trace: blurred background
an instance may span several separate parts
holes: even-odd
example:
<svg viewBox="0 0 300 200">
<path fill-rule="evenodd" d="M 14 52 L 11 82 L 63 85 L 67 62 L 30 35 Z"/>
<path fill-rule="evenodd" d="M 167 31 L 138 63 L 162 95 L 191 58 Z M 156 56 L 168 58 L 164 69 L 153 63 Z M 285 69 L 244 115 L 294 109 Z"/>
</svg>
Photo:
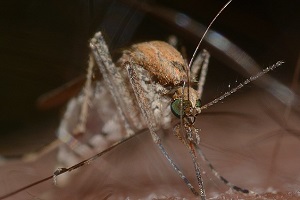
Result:
<svg viewBox="0 0 300 200">
<path fill-rule="evenodd" d="M 132 5 L 129 1 L 82 0 L 72 1 L 67 0 L 57 1 L 18 0 L 16 1 L 1 1 L 0 10 L 0 58 L 1 62 L 0 69 L 1 100 L 0 115 L 0 154 L 7 156 L 16 156 L 43 146 L 55 137 L 54 133 L 59 121 L 61 112 L 64 105 L 45 110 L 37 108 L 37 99 L 42 95 L 85 73 L 86 65 L 89 51 L 87 43 L 96 31 L 102 30 L 112 51 L 135 42 L 155 39 L 166 40 L 171 35 L 177 36 L 181 45 L 187 48 L 189 59 L 199 39 L 184 31 L 184 28 L 176 28 L 176 17 L 169 15 L 169 22 L 160 19 L 166 13 L 158 10 L 155 15 L 146 13 Z M 293 0 L 288 2 L 267 0 L 261 1 L 254 1 L 234 1 L 222 14 L 214 24 L 212 28 L 223 35 L 251 56 L 263 67 L 267 66 L 279 60 L 284 60 L 286 64 L 277 71 L 274 75 L 287 83 L 292 79 L 299 53 L 299 29 L 299 1 Z M 185 14 L 203 25 L 207 25 L 226 1 L 217 0 L 209 1 L 173 1 L 163 0 L 161 1 L 147 1 L 151 5 L 163 6 Z M 218 76 L 208 84 L 224 85 L 225 89 L 230 82 L 235 81 L 236 75 L 229 72 Z M 216 61 L 212 58 L 211 65 L 217 64 L 217 67 L 211 67 L 211 70 L 219 71 L 223 69 L 221 60 Z"/>
<path fill-rule="evenodd" d="M 178 1 L 164 0 L 156 1 L 152 0 L 142 1 L 110 0 L 67 0 L 61 1 L 47 0 L 0 1 L 0 87 L 1 91 L 0 100 L 0 155 L 9 158 L 17 158 L 30 152 L 36 151 L 48 144 L 56 138 L 55 133 L 68 98 L 78 92 L 80 88 L 65 94 L 59 103 L 38 105 L 38 100 L 41 96 L 85 74 L 89 52 L 88 43 L 96 31 L 102 31 L 113 55 L 120 49 L 137 42 L 151 40 L 167 40 L 171 34 L 178 38 L 179 47 L 185 47 L 187 51 L 187 57 L 190 58 L 203 32 L 201 25 L 207 26 L 215 15 L 226 2 L 222 0 L 200 0 Z M 286 62 L 283 66 L 270 74 L 282 83 L 285 87 L 297 90 L 299 83 L 300 18 L 300 6 L 299 1 L 262 0 L 242 1 L 238 0 L 231 3 L 213 25 L 211 29 L 215 31 L 211 36 L 218 33 L 230 40 L 230 45 L 235 45 L 244 51 L 229 55 L 236 55 L 243 58 L 242 54 L 247 53 L 253 60 L 243 59 L 248 64 L 254 61 L 262 68 L 269 66 L 280 60 Z M 206 39 L 200 48 L 207 48 L 212 54 L 207 82 L 202 102 L 206 103 L 227 91 L 229 86 L 233 87 L 251 75 L 246 73 L 248 68 L 227 57 L 229 51 L 217 49 L 212 42 Z M 246 96 L 242 91 L 236 95 L 244 100 L 244 104 L 239 104 L 241 110 L 251 104 L 247 99 L 256 99 L 254 95 Z M 212 114 L 211 120 L 222 122 L 224 115 Z M 282 104 L 271 108 L 274 110 L 288 102 L 289 98 L 281 98 Z M 259 137 L 251 142 L 259 143 L 267 138 Z M 292 133 L 299 139 L 299 131 L 293 129 Z M 224 47 L 227 43 L 221 40 L 218 47 Z M 294 108 L 299 116 L 299 102 Z M 239 118 L 241 124 L 250 118 Z M 206 129 L 204 124 L 203 129 L 213 131 L 213 126 Z M 282 124 L 275 118 L 275 124 Z M 210 148 L 214 152 L 222 150 Z M 227 129 L 232 131 L 233 124 Z M 253 112 L 261 113 L 253 108 Z M 270 156 L 275 153 L 270 150 Z M 230 108 L 235 106 L 233 101 Z M 270 100 L 265 100 L 266 105 Z M 216 135 L 210 137 L 220 137 Z"/>
</svg>

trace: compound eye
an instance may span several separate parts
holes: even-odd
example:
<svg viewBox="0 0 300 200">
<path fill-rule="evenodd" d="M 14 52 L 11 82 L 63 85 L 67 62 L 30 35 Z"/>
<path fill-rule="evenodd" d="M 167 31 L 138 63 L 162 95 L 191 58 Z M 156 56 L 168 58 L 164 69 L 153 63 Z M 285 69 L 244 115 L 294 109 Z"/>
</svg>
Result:
<svg viewBox="0 0 300 200">
<path fill-rule="evenodd" d="M 182 99 L 175 99 L 171 104 L 171 110 L 174 115 L 178 118 L 179 118 L 183 115 L 185 114 L 185 110 L 189 107 L 191 106 L 191 105 L 190 101 L 186 100 L 185 99 L 182 103 L 181 100 Z M 183 109 L 182 107 L 183 105 Z"/>
<path fill-rule="evenodd" d="M 171 110 L 174 115 L 178 118 L 180 118 L 181 114 L 182 116 L 183 110 L 181 107 L 181 100 L 179 99 L 175 99 L 171 104 Z"/>
<path fill-rule="evenodd" d="M 196 102 L 195 108 L 196 107 L 200 108 L 202 105 L 202 103 L 200 99 L 199 98 Z"/>
</svg>

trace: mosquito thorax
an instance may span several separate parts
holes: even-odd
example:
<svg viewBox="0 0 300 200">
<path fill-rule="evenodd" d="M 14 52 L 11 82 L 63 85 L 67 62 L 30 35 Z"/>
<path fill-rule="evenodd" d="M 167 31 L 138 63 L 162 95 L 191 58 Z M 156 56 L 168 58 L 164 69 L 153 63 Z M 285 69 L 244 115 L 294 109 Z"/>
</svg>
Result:
<svg viewBox="0 0 300 200">
<path fill-rule="evenodd" d="M 148 41 L 150 42 L 145 42 L 132 45 L 129 49 L 125 51 L 120 59 L 121 63 L 124 61 L 129 61 L 134 64 L 140 66 L 149 72 L 151 76 L 155 77 L 155 78 L 161 85 L 166 86 L 177 86 L 182 84 L 182 80 L 186 80 L 186 64 L 182 56 L 174 47 L 167 43 L 162 41 Z"/>
</svg>

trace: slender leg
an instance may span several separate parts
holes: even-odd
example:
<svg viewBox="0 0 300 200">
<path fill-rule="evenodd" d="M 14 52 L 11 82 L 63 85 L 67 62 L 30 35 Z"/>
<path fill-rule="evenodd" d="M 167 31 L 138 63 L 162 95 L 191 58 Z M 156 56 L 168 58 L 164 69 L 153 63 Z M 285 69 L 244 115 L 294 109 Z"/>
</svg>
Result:
<svg viewBox="0 0 300 200">
<path fill-rule="evenodd" d="M 202 109 L 207 109 L 208 107 L 213 105 L 217 103 L 225 98 L 229 96 L 246 85 L 257 79 L 266 73 L 276 68 L 282 64 L 283 63 L 282 61 L 278 61 L 278 62 L 267 68 L 255 75 L 245 80 L 245 81 L 229 91 L 230 92 L 225 92 L 224 94 L 212 101 L 205 105 L 200 108 Z M 247 189 L 244 189 L 240 187 L 236 186 L 220 175 L 206 157 L 197 144 L 193 143 L 192 145 L 194 150 L 195 148 L 196 150 L 204 162 L 208 165 L 210 169 L 216 177 L 224 183 L 229 187 L 234 190 L 240 192 L 247 194 L 250 194 L 259 195 L 254 192 Z M 201 81 L 201 77 L 199 82 L 200 83 Z M 203 73 L 206 75 L 206 72 Z M 199 92 L 199 87 L 198 90 Z"/>
<path fill-rule="evenodd" d="M 98 65 L 101 73 L 107 86 L 109 89 L 119 111 L 121 118 L 125 125 L 126 130 L 128 135 L 134 134 L 134 127 L 140 130 L 143 126 L 142 119 L 139 118 L 140 115 L 138 110 L 135 105 L 136 103 L 132 97 L 132 92 L 126 87 L 128 84 L 126 78 L 121 74 L 119 69 L 115 66 L 111 58 L 108 48 L 102 35 L 99 31 L 95 36 L 90 42 L 90 46 L 94 55 L 96 62 Z"/>
<path fill-rule="evenodd" d="M 66 166 L 71 165 L 79 161 L 81 156 L 88 155 L 92 154 L 92 149 L 87 145 L 83 143 L 71 134 L 72 130 L 72 128 L 70 131 L 70 124 L 77 123 L 77 118 L 74 122 L 73 115 L 79 113 L 77 109 L 81 107 L 84 97 L 82 94 L 77 97 L 73 98 L 68 104 L 66 110 L 58 128 L 57 132 L 57 136 L 59 140 L 63 142 L 66 145 L 60 146 L 60 148 L 58 154 L 58 164 L 61 168 L 61 166 Z"/>
<path fill-rule="evenodd" d="M 198 82 L 197 91 L 198 91 L 199 99 L 201 99 L 203 92 L 203 87 L 205 83 L 207 73 L 208 69 L 209 60 L 210 56 L 209 52 L 205 50 L 202 50 L 198 55 L 195 60 L 191 68 L 191 81 L 194 82 Z M 200 72 L 201 69 L 201 74 Z"/>
<path fill-rule="evenodd" d="M 102 150 L 112 143 L 121 139 L 126 136 L 126 132 L 118 114 L 117 109 L 113 107 L 114 102 L 105 86 L 104 81 L 97 80 L 97 82 L 93 83 L 91 87 L 91 92 L 93 95 L 89 99 L 90 103 L 88 105 L 87 120 L 92 123 L 82 136 L 81 138 L 77 137 L 72 134 L 75 126 L 81 121 L 79 119 L 82 112 L 82 106 L 85 102 L 86 98 L 84 90 L 76 97 L 72 98 L 69 102 L 58 129 L 57 132 L 58 139 L 65 143 L 60 149 L 58 159 L 61 166 L 68 166 L 73 164 L 88 156 L 92 155 L 96 151 Z M 86 123 L 84 123 L 82 127 L 86 128 Z"/>
<path fill-rule="evenodd" d="M 94 63 L 94 59 L 93 58 L 90 54 L 88 66 L 87 73 L 86 81 L 83 90 L 83 96 L 84 98 L 82 102 L 81 109 L 78 122 L 72 133 L 73 134 L 76 136 L 77 135 L 82 134 L 86 132 L 86 124 L 88 116 L 88 110 L 90 103 L 91 105 L 92 87 L 92 79 Z"/>
<path fill-rule="evenodd" d="M 176 137 L 186 146 L 189 151 L 189 153 L 193 162 L 195 171 L 196 173 L 197 180 L 200 192 L 200 196 L 205 196 L 205 190 L 203 180 L 201 174 L 201 169 L 199 164 L 196 159 L 197 159 L 197 157 L 195 153 L 195 150 L 193 146 L 188 144 L 187 143 L 186 139 L 183 139 L 180 133 L 182 130 L 183 132 L 182 124 L 178 123 L 174 128 L 173 132 Z"/>
<path fill-rule="evenodd" d="M 143 82 L 145 74 L 145 70 L 143 70 L 140 66 L 134 65 L 130 63 L 125 63 L 125 66 L 128 72 L 132 86 L 136 96 L 139 105 L 148 125 L 153 141 L 157 144 L 160 150 L 170 163 L 174 169 L 189 188 L 195 195 L 199 196 L 199 194 L 195 189 L 190 182 L 170 157 L 164 148 L 159 137 L 156 132 L 158 131 L 158 128 L 154 114 L 151 108 L 151 102 L 147 94 L 155 92 L 153 90 L 153 89 L 144 82 Z M 201 191 L 201 196 L 202 200 L 205 200 L 205 193 Z"/>
<path fill-rule="evenodd" d="M 210 162 L 206 157 L 202 151 L 198 146 L 199 145 L 194 144 L 193 145 L 198 153 L 202 159 L 208 166 L 215 176 L 225 184 L 232 189 L 236 191 L 241 192 L 247 194 L 255 194 L 256 196 L 256 193 L 247 189 L 244 189 L 240 187 L 236 186 L 235 185 L 231 183 L 217 172 L 213 166 Z"/>
</svg>

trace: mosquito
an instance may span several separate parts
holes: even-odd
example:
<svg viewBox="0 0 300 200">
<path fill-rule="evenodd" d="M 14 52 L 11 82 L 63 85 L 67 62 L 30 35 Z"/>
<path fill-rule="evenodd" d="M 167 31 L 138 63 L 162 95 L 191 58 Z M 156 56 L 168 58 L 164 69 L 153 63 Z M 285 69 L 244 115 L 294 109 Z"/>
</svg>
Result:
<svg viewBox="0 0 300 200">
<path fill-rule="evenodd" d="M 215 104 L 244 86 L 258 78 L 262 75 L 279 66 L 282 62 L 279 62 L 256 75 L 251 77 L 228 92 L 206 105 L 202 106 L 200 100 L 202 95 L 208 67 L 209 53 L 205 50 L 196 56 L 199 47 L 206 33 L 212 24 L 222 11 L 232 2 L 230 0 L 220 11 L 211 22 L 199 43 L 189 64 L 187 64 L 180 53 L 174 48 L 165 42 L 157 41 L 146 42 L 133 45 L 127 50 L 123 51 L 123 53 L 116 64 L 113 62 L 107 46 L 101 32 L 96 33 L 90 44 L 92 51 L 87 77 L 87 81 L 84 89 L 85 95 L 81 109 L 80 120 L 73 132 L 74 136 L 86 132 L 85 126 L 87 119 L 87 111 L 90 103 L 91 91 L 91 83 L 94 63 L 95 61 L 107 87 L 118 109 L 119 119 L 123 124 L 127 137 L 146 127 L 150 130 L 153 142 L 155 143 L 177 173 L 191 191 L 195 196 L 200 196 L 202 200 L 206 199 L 204 184 L 202 179 L 200 166 L 197 161 L 196 151 L 209 166 L 216 176 L 234 190 L 245 193 L 251 193 L 251 191 L 235 186 L 229 182 L 217 173 L 201 151 L 198 146 L 200 142 L 200 136 L 199 129 L 195 127 L 196 116 L 200 114 L 202 109 L 205 109 Z M 194 167 L 198 184 L 198 191 L 192 184 L 169 155 L 163 145 L 157 131 L 163 129 L 169 129 L 171 125 L 172 114 L 181 120 L 173 129 L 174 134 L 187 148 L 190 154 Z"/>
<path fill-rule="evenodd" d="M 218 174 L 198 146 L 201 137 L 199 130 L 195 125 L 196 118 L 203 110 L 217 103 L 246 85 L 279 66 L 284 62 L 279 62 L 257 74 L 251 77 L 213 101 L 205 105 L 200 104 L 208 68 L 209 54 L 205 49 L 197 55 L 198 50 L 202 41 L 212 24 L 221 13 L 233 0 L 229 0 L 222 8 L 209 25 L 198 44 L 189 64 L 176 49 L 167 43 L 159 41 L 146 42 L 132 45 L 128 50 L 123 51 L 122 55 L 116 64 L 113 62 L 105 41 L 101 32 L 96 33 L 90 42 L 92 53 L 90 57 L 87 73 L 87 79 L 82 93 L 78 99 L 72 100 L 69 104 L 58 131 L 59 138 L 67 143 L 70 148 L 80 155 L 85 155 L 91 153 L 91 147 L 96 145 L 85 144 L 91 141 L 100 141 L 97 135 L 91 139 L 86 139 L 87 126 L 90 108 L 97 99 L 103 105 L 111 103 L 110 99 L 102 99 L 98 96 L 103 97 L 109 93 L 118 110 L 102 111 L 107 118 L 102 129 L 108 136 L 116 132 L 125 133 L 119 137 L 131 138 L 138 131 L 148 128 L 154 142 L 176 172 L 195 196 L 199 196 L 202 200 L 206 199 L 205 189 L 201 173 L 201 169 L 197 159 L 197 154 L 207 163 L 214 175 L 231 188 L 242 193 L 255 193 L 234 185 Z M 170 129 L 173 116 L 181 120 L 173 129 L 174 135 L 187 147 L 193 163 L 198 185 L 196 189 L 170 156 L 164 147 L 158 134 L 159 130 Z M 80 101 L 81 107 L 79 121 L 71 133 L 67 130 L 70 129 L 66 123 L 71 117 L 69 111 L 73 109 Z M 103 154 L 100 153 L 69 168 L 59 168 L 54 172 L 53 179 L 61 174 L 75 169 L 91 162 Z M 101 73 L 106 89 L 98 82 L 92 80 L 98 78 L 97 70 Z M 122 141 L 104 151 L 106 152 L 124 141 Z"/>
</svg>

